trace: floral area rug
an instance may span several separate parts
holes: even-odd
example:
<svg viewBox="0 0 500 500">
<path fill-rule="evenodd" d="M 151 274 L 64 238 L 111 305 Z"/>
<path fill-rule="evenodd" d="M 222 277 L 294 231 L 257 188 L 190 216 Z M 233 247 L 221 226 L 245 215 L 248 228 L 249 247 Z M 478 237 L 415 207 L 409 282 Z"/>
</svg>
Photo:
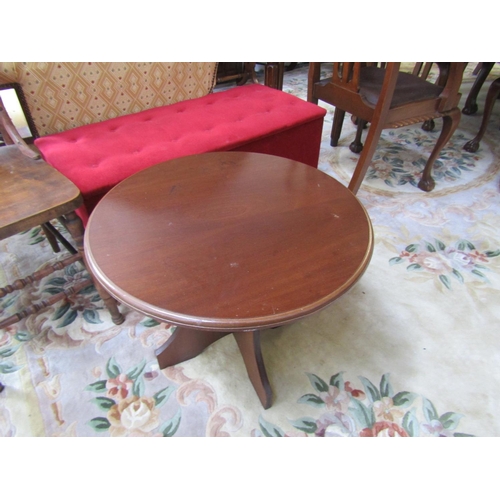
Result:
<svg viewBox="0 0 500 500">
<path fill-rule="evenodd" d="M 6 387 L 0 395 L 0 436 L 318 436 L 500 436 L 500 339 L 500 275 L 499 110 L 495 109 L 487 133 L 477 154 L 466 153 L 461 146 L 479 130 L 487 84 L 499 75 L 496 66 L 480 93 L 478 114 L 462 117 L 460 125 L 435 168 L 436 189 L 428 194 L 415 188 L 423 165 L 440 131 L 440 122 L 434 132 L 424 132 L 418 125 L 384 132 L 370 169 L 358 193 L 372 220 L 375 237 L 374 256 L 364 276 L 349 292 L 322 311 L 296 323 L 262 333 L 262 350 L 273 393 L 273 406 L 264 411 L 248 379 L 238 348 L 232 336 L 223 337 L 197 358 L 160 371 L 153 350 L 167 340 L 173 329 L 125 308 L 126 322 L 116 327 L 92 286 L 82 291 L 76 298 L 58 303 L 47 310 L 0 331 L 0 380 Z M 58 260 L 38 228 L 0 242 L 0 287 L 33 272 L 50 260 Z M 347 148 L 356 131 L 347 118 L 338 148 L 328 146 L 333 107 L 320 103 L 327 108 L 319 168 L 347 185 L 358 158 Z M 12 313 L 16 302 L 26 303 L 52 295 L 87 276 L 80 264 L 76 264 L 21 291 L 0 299 L 2 316 Z M 285 74 L 284 90 L 305 99 L 307 88 L 307 65 L 301 65 Z M 462 91 L 462 105 L 474 79 L 472 62 L 467 68 Z"/>
</svg>

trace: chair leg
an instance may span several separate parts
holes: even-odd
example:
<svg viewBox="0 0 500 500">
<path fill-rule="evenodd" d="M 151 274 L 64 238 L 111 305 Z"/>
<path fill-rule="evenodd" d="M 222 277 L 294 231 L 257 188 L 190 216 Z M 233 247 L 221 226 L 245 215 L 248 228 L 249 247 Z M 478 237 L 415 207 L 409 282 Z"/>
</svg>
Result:
<svg viewBox="0 0 500 500">
<path fill-rule="evenodd" d="M 484 113 L 480 128 L 475 138 L 469 141 L 464 145 L 464 149 L 469 152 L 473 153 L 477 151 L 479 147 L 480 142 L 484 135 L 486 131 L 494 104 L 496 100 L 500 94 L 500 77 L 499 79 L 494 80 L 489 89 L 486 97 Z"/>
<path fill-rule="evenodd" d="M 339 138 L 342 130 L 343 122 L 345 114 L 345 111 L 338 108 L 335 108 L 331 134 L 331 140 L 330 145 L 333 147 L 337 147 Z"/>
<path fill-rule="evenodd" d="M 118 325 L 124 323 L 124 318 L 118 308 L 118 302 L 112 297 L 108 293 L 93 276 L 88 267 L 86 261 L 83 243 L 84 228 L 81 219 L 77 216 L 75 212 L 71 212 L 64 217 L 65 225 L 76 243 L 77 249 L 83 257 L 83 261 L 87 270 L 89 273 L 96 289 L 110 313 L 113 322 Z"/>
<path fill-rule="evenodd" d="M 64 299 L 67 299 L 75 295 L 80 291 L 92 284 L 92 282 L 89 278 L 78 283 L 78 285 L 71 286 L 63 291 L 50 296 L 50 298 L 42 300 L 36 303 L 33 303 L 27 307 L 8 317 L 3 319 L 0 323 L 0 329 L 6 328 L 29 316 L 35 314 Z M 54 268 L 60 268 L 59 264 L 63 265 L 62 260 L 61 262 L 43 271 L 43 275 L 46 271 L 50 272 Z M 7 285 L 6 289 L 10 289 L 17 287 L 15 282 L 12 286 Z M 29 279 L 38 274 L 35 273 L 28 278 Z M 79 254 L 78 256 L 79 260 L 81 258 Z"/>
<path fill-rule="evenodd" d="M 427 132 L 433 131 L 435 127 L 435 123 L 433 119 L 429 120 L 428 120 L 423 123 L 422 128 L 425 131 L 429 131 Z"/>
<path fill-rule="evenodd" d="M 379 140 L 383 129 L 382 125 L 371 123 L 364 146 L 352 177 L 348 187 L 354 194 L 356 194 L 365 176 Z"/>
<path fill-rule="evenodd" d="M 363 150 L 362 135 L 363 130 L 365 127 L 367 122 L 365 120 L 357 119 L 357 129 L 355 139 L 350 145 L 349 148 L 353 153 L 359 153 Z"/>
<path fill-rule="evenodd" d="M 321 68 L 321 63 L 315 62 L 309 62 L 308 74 L 307 97 L 307 101 L 318 105 L 318 98 L 314 94 L 314 84 L 320 80 Z"/>
<path fill-rule="evenodd" d="M 486 63 L 482 63 L 477 77 L 472 86 L 463 108 L 462 112 L 467 115 L 471 115 L 475 113 L 478 109 L 476 101 L 478 95 L 481 88 L 492 69 L 495 63 L 493 62 Z"/>
<path fill-rule="evenodd" d="M 41 226 L 42 230 L 54 253 L 58 253 L 60 252 L 60 248 L 57 239 L 53 233 L 50 230 L 46 224 L 41 224 Z"/>
<path fill-rule="evenodd" d="M 432 169 L 436 159 L 438 158 L 443 148 L 452 136 L 459 124 L 461 116 L 460 110 L 457 108 L 453 108 L 447 115 L 443 116 L 443 124 L 441 133 L 431 154 L 423 171 L 421 179 L 418 185 L 420 189 L 426 192 L 429 192 L 433 190 L 435 186 L 435 182 L 431 175 Z"/>
<path fill-rule="evenodd" d="M 50 222 L 48 222 L 42 225 L 47 239 L 49 239 L 49 236 L 54 239 L 57 250 L 54 249 L 54 246 L 52 247 L 55 253 L 59 252 L 59 248 L 58 241 L 65 247 L 67 251 L 73 255 L 76 255 L 78 252 Z"/>
</svg>

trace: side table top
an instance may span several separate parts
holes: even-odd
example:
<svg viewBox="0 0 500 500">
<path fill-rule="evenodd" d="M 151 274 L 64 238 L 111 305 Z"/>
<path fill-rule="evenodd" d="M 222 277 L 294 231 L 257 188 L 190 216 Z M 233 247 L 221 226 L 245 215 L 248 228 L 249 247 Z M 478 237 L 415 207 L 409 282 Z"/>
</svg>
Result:
<svg viewBox="0 0 500 500">
<path fill-rule="evenodd" d="M 85 232 L 85 248 L 89 266 L 102 285 L 118 300 L 148 316 L 170 323 L 200 329 L 227 331 L 273 327 L 299 319 L 323 308 L 345 292 L 359 279 L 369 264 L 373 248 L 372 225 L 363 206 L 347 188 L 326 174 L 307 165 L 283 158 L 255 153 L 221 152 L 180 158 L 151 167 L 130 177 L 111 190 L 94 209 Z"/>
</svg>

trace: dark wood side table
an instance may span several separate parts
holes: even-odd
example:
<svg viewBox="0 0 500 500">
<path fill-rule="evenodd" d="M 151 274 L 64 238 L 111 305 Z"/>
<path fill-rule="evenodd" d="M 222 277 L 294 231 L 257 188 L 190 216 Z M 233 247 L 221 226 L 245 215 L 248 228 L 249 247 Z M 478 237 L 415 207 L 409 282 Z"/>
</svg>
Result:
<svg viewBox="0 0 500 500">
<path fill-rule="evenodd" d="M 231 333 L 235 336 L 251 380 L 264 408 L 271 406 L 271 393 L 260 346 L 260 331 L 292 322 L 321 310 L 354 285 L 368 266 L 373 248 L 372 226 L 364 208 L 348 189 L 324 173 L 307 165 L 283 158 L 255 153 L 221 152 L 180 158 L 151 167 L 125 180 L 106 195 L 93 212 L 85 232 L 85 246 L 89 265 L 96 278 L 117 300 L 146 315 L 178 326 L 171 338 L 156 352 L 160 367 L 164 368 L 192 358 L 213 342 Z"/>
</svg>

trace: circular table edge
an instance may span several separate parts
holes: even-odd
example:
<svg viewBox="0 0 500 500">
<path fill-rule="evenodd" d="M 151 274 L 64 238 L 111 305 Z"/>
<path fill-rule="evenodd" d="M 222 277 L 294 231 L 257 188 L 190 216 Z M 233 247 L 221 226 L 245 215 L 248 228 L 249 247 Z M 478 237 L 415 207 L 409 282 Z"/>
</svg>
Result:
<svg viewBox="0 0 500 500">
<path fill-rule="evenodd" d="M 242 318 L 222 318 L 200 317 L 174 312 L 157 307 L 133 296 L 110 281 L 96 262 L 92 254 L 91 248 L 88 242 L 88 233 L 85 231 L 84 243 L 87 266 L 92 274 L 112 297 L 134 310 L 159 321 L 179 326 L 201 330 L 234 331 L 249 331 L 276 327 L 296 321 L 322 310 L 346 292 L 359 281 L 369 265 L 373 253 L 374 243 L 373 227 L 366 209 L 353 193 L 353 195 L 365 214 L 369 230 L 367 250 L 356 272 L 340 287 L 316 302 L 295 310 L 260 317 Z"/>
</svg>

